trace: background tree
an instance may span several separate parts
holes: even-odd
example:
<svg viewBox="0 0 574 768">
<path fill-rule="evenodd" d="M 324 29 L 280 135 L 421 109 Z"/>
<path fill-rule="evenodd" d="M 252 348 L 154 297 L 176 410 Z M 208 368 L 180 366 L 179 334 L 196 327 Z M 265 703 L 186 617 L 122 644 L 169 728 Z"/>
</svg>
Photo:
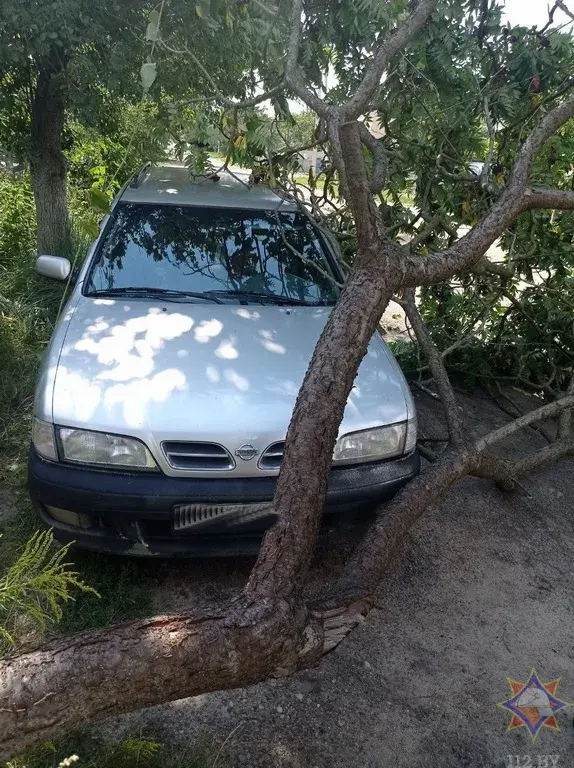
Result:
<svg viewBox="0 0 574 768">
<path fill-rule="evenodd" d="M 112 2 L 99 7 L 84 0 L 34 1 L 11 0 L 2 5 L 0 13 L 0 32 L 3 42 L 0 52 L 2 79 L 0 145 L 20 159 L 29 161 L 32 185 L 36 207 L 38 252 L 70 255 L 70 238 L 66 194 L 65 126 L 71 110 L 82 105 L 90 109 L 89 96 L 99 96 L 99 90 L 108 85 L 120 74 L 123 88 L 129 88 L 129 80 L 135 81 L 133 75 L 123 78 L 131 52 L 141 58 L 141 37 L 133 32 L 143 24 L 142 9 L 146 3 L 134 2 Z"/>
<path fill-rule="evenodd" d="M 224 687 L 240 686 L 316 663 L 323 654 L 334 648 L 371 608 L 373 592 L 413 524 L 433 499 L 466 473 L 492 479 L 504 490 L 516 489 L 519 475 L 574 450 L 570 419 L 574 398 L 572 370 L 562 365 L 546 403 L 479 440 L 464 433 L 441 353 L 433 343 L 415 303 L 414 288 L 421 286 L 437 308 L 452 295 L 480 292 L 474 278 L 511 278 L 516 259 L 506 254 L 501 267 L 484 256 L 500 236 L 504 247 L 521 241 L 525 219 L 539 211 L 574 209 L 574 197 L 566 170 L 558 173 L 560 149 L 551 145 L 567 135 L 573 113 L 570 40 L 556 31 L 502 30 L 498 6 L 472 0 L 420 0 L 416 6 L 402 2 L 310 3 L 231 5 L 215 2 L 198 4 L 193 36 L 225 35 L 233 28 L 234 44 L 251 55 L 244 76 L 228 90 L 216 69 L 207 69 L 187 38 L 193 32 L 180 23 L 165 28 L 153 16 L 155 48 L 166 60 L 145 62 L 157 69 L 156 89 L 172 61 L 185 62 L 206 90 L 192 106 L 202 121 L 218 126 L 229 139 L 225 165 L 235 157 L 266 157 L 269 181 L 288 183 L 288 153 L 272 154 L 273 126 L 262 152 L 263 128 L 242 129 L 240 113 L 271 99 L 280 120 L 288 97 L 296 96 L 318 115 L 316 139 L 328 148 L 329 163 L 324 172 L 337 184 L 325 183 L 319 206 L 313 187 L 307 212 L 324 228 L 334 221 L 351 222 L 355 247 L 349 276 L 317 346 L 294 409 L 274 501 L 278 522 L 269 530 L 247 584 L 235 599 L 194 613 L 157 617 L 64 639 L 48 647 L 10 660 L 1 669 L 0 739 L 6 756 L 75 723 Z M 441 456 L 387 505 L 330 589 L 312 604 L 305 603 L 303 590 L 316 538 L 337 431 L 356 372 L 385 307 L 398 291 L 445 408 L 450 442 Z M 558 417 L 556 439 L 544 449 L 517 462 L 494 461 L 489 449 L 521 428 L 544 417 Z M 336 71 L 336 84 L 325 93 L 325 74 Z M 431 293 L 441 283 L 444 293 Z"/>
</svg>

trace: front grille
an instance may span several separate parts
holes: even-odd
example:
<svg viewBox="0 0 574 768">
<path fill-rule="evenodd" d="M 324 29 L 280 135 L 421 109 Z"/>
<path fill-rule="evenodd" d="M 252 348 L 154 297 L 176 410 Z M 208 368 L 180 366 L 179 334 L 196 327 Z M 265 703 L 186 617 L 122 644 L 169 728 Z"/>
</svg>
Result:
<svg viewBox="0 0 574 768">
<path fill-rule="evenodd" d="M 235 463 L 229 452 L 223 446 L 216 444 L 203 442 L 172 441 L 162 443 L 162 447 L 168 462 L 173 469 L 190 470 L 230 470 L 235 467 Z"/>
<path fill-rule="evenodd" d="M 279 469 L 283 455 L 285 442 L 281 441 L 282 442 L 277 442 L 269 446 L 262 455 L 259 461 L 259 467 L 262 469 Z"/>
</svg>

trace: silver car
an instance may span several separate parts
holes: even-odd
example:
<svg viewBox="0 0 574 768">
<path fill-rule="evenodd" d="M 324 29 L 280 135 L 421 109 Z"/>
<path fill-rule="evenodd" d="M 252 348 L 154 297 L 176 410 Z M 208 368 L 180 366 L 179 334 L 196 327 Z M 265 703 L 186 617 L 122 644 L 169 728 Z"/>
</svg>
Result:
<svg viewBox="0 0 574 768">
<path fill-rule="evenodd" d="M 336 300 L 343 275 L 329 246 L 292 201 L 261 185 L 249 185 L 229 175 L 193 183 L 184 167 L 145 167 L 119 194 L 75 279 L 74 290 L 55 330 L 41 368 L 35 399 L 35 419 L 29 466 L 29 490 L 38 513 L 62 541 L 75 541 L 79 546 L 118 553 L 152 555 L 236 554 L 256 551 L 263 531 L 274 521 L 270 507 L 293 406 L 316 343 Z M 347 404 L 334 453 L 325 512 L 354 510 L 357 505 L 372 505 L 395 492 L 419 471 L 415 412 L 410 392 L 395 359 L 377 332 L 369 345 Z M 41 255 L 36 265 L 40 274 L 66 280 L 72 271 L 69 260 Z"/>
</svg>

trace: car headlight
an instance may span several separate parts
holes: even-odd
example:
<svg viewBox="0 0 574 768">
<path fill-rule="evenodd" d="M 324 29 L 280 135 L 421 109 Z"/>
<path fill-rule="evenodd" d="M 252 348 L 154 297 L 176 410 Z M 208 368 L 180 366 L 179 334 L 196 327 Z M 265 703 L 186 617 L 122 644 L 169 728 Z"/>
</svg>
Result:
<svg viewBox="0 0 574 768">
<path fill-rule="evenodd" d="M 412 451 L 416 444 L 416 420 L 412 419 L 398 424 L 380 427 L 348 434 L 340 437 L 335 446 L 333 457 L 333 464 L 349 464 L 378 461 L 403 455 Z"/>
<path fill-rule="evenodd" d="M 58 459 L 54 433 L 54 429 L 52 424 L 43 421 L 37 418 L 34 418 L 32 437 L 32 442 L 38 454 L 44 458 L 55 461 L 59 460 Z"/>
<path fill-rule="evenodd" d="M 140 441 L 136 439 L 117 435 L 72 428 L 59 428 L 58 433 L 63 459 L 70 462 L 128 468 L 139 470 L 157 470 L 157 465 L 147 447 Z"/>
</svg>

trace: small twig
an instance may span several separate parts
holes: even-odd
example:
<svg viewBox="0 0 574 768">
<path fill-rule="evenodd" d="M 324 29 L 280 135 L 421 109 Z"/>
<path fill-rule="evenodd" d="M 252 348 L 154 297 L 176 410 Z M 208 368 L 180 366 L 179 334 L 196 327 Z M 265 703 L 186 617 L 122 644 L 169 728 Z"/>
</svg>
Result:
<svg viewBox="0 0 574 768">
<path fill-rule="evenodd" d="M 186 46 L 182 49 L 177 49 L 167 44 L 164 40 L 158 39 L 157 43 L 159 47 L 175 55 L 186 56 L 190 58 L 209 83 L 214 92 L 216 100 L 226 107 L 234 109 L 242 109 L 255 106 L 264 102 L 283 91 L 284 87 L 284 83 L 282 82 L 270 89 L 250 98 L 237 102 L 224 95 L 209 72 L 196 55 Z"/>
<path fill-rule="evenodd" d="M 216 765 L 223 750 L 226 744 L 237 731 L 241 727 L 245 724 L 241 722 L 229 733 L 221 745 L 213 761 L 212 768 L 216 768 Z"/>
<path fill-rule="evenodd" d="M 440 395 L 434 392 L 427 387 L 421 382 L 416 380 L 412 380 L 412 385 L 415 386 L 437 401 L 440 401 Z"/>
<path fill-rule="evenodd" d="M 556 0 L 551 9 L 549 6 L 549 14 L 548 21 L 544 27 L 540 30 L 540 34 L 542 34 L 552 25 L 554 21 L 554 17 L 556 10 L 560 9 L 572 20 L 574 20 L 574 15 L 568 8 L 562 0 Z"/>
</svg>

